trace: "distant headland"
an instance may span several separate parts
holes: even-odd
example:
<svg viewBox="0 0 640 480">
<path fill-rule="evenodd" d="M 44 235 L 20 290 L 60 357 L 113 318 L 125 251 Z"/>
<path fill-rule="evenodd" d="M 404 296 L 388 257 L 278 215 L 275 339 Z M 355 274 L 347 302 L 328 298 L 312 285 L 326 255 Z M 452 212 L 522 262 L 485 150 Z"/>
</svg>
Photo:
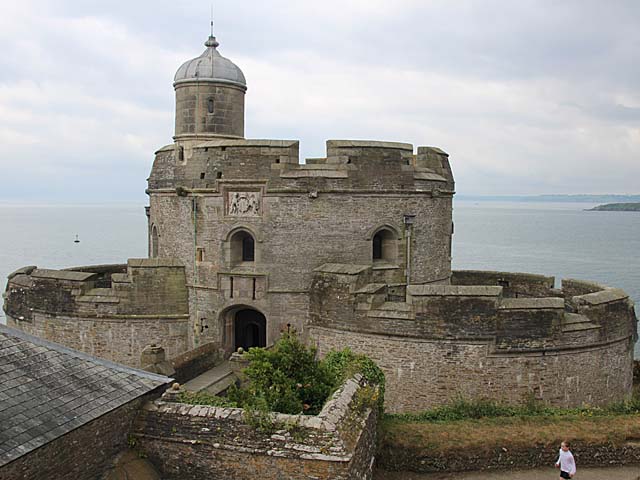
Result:
<svg viewBox="0 0 640 480">
<path fill-rule="evenodd" d="M 618 203 L 640 203 L 640 195 L 606 194 L 556 194 L 534 195 L 468 195 L 458 194 L 456 199 L 468 201 L 496 201 L 519 202 L 558 202 L 581 203 L 599 203 L 603 204 Z"/>
<path fill-rule="evenodd" d="M 633 203 L 612 203 L 600 205 L 590 209 L 585 209 L 588 211 L 631 211 L 640 212 L 640 202 L 635 202 Z"/>
</svg>

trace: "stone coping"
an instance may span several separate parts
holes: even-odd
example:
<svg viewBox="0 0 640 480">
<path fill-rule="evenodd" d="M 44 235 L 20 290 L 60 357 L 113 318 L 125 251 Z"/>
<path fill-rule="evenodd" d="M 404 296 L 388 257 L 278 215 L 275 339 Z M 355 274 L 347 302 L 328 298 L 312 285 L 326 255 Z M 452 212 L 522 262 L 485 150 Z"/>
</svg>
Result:
<svg viewBox="0 0 640 480">
<path fill-rule="evenodd" d="M 585 304 L 593 306 L 624 300 L 629 298 L 628 294 L 623 290 L 615 288 L 606 288 L 603 290 L 588 294 L 573 297 L 573 300 L 580 304 Z"/>
<path fill-rule="evenodd" d="M 443 182 L 447 182 L 447 179 L 439 174 L 423 172 L 418 172 L 414 174 L 414 179 L 419 180 L 425 180 Z"/>
<path fill-rule="evenodd" d="M 79 272 L 64 270 L 42 269 L 34 269 L 31 274 L 31 278 L 52 279 L 57 280 L 76 281 L 83 282 L 99 274 L 96 273 Z"/>
<path fill-rule="evenodd" d="M 435 153 L 440 155 L 449 156 L 449 154 L 440 148 L 439 147 L 427 146 L 419 146 L 417 149 L 417 153 L 418 155 L 428 153 Z"/>
<path fill-rule="evenodd" d="M 564 310 L 565 306 L 564 299 L 557 297 L 543 297 L 541 298 L 504 298 L 498 308 L 501 310 L 523 310 L 546 309 L 555 309 Z"/>
<path fill-rule="evenodd" d="M 458 296 L 481 297 L 497 297 L 501 295 L 503 288 L 499 286 L 467 286 L 445 285 L 409 285 L 407 288 L 407 294 L 414 297 L 427 296 Z"/>
<path fill-rule="evenodd" d="M 127 261 L 127 267 L 155 268 L 164 267 L 184 267 L 184 264 L 180 260 L 173 258 L 132 258 Z"/>
<path fill-rule="evenodd" d="M 554 277 L 541 274 L 530 273 L 526 272 L 510 272 L 502 271 L 480 270 L 468 270 L 453 270 L 452 273 L 453 275 L 458 274 L 474 274 L 486 276 L 493 275 L 502 276 L 506 277 L 527 279 L 544 280 L 549 280 L 554 279 Z"/>
<path fill-rule="evenodd" d="M 332 148 L 383 148 L 407 150 L 413 152 L 413 145 L 408 143 L 380 141 L 356 140 L 327 140 L 326 143 L 327 149 Z"/>
<path fill-rule="evenodd" d="M 287 148 L 300 145 L 298 140 L 287 140 L 265 139 L 217 139 L 215 140 L 209 140 L 198 144 L 194 148 L 219 147 L 264 147 Z"/>
<path fill-rule="evenodd" d="M 353 275 L 357 275 L 372 267 L 369 265 L 347 264 L 330 263 L 326 263 L 318 267 L 313 270 L 314 272 L 327 273 L 342 274 Z"/>
</svg>

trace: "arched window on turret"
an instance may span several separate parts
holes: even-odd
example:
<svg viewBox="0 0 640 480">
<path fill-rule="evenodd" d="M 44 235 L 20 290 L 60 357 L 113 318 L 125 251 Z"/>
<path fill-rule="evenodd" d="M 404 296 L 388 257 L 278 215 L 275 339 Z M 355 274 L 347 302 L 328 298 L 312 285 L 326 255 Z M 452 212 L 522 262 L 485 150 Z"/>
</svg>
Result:
<svg viewBox="0 0 640 480">
<path fill-rule="evenodd" d="M 232 265 L 238 265 L 243 263 L 254 262 L 255 260 L 255 240 L 251 233 L 244 230 L 238 230 L 231 238 L 231 261 Z"/>
<path fill-rule="evenodd" d="M 372 239 L 372 258 L 373 262 L 390 263 L 395 263 L 397 259 L 397 235 L 389 229 L 383 228 L 375 233 Z"/>
<path fill-rule="evenodd" d="M 213 98 L 209 98 L 207 104 L 208 113 L 211 114 L 215 113 L 214 112 L 214 102 Z"/>
<path fill-rule="evenodd" d="M 153 224 L 151 231 L 151 243 L 150 254 L 151 258 L 157 258 L 158 256 L 159 236 L 157 227 Z"/>
</svg>

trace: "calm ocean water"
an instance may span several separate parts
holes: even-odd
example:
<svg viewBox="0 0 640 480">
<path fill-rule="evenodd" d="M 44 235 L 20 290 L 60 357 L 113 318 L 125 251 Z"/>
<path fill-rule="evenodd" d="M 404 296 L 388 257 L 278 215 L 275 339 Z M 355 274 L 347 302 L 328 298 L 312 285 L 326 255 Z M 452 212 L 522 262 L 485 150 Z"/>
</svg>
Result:
<svg viewBox="0 0 640 480">
<path fill-rule="evenodd" d="M 581 203 L 487 202 L 456 201 L 454 207 L 455 234 L 453 244 L 454 269 L 476 269 L 529 272 L 555 276 L 558 284 L 561 278 L 577 278 L 597 281 L 624 289 L 640 306 L 640 212 L 586 212 L 593 205 Z M 4 285 L 7 274 L 22 266 L 35 265 L 44 268 L 54 268 L 103 263 L 124 263 L 126 258 L 147 257 L 146 222 L 143 205 L 110 206 L 28 206 L 0 205 L 0 282 Z M 640 345 L 636 345 L 636 357 L 640 359 Z M 73 242 L 77 234 L 80 241 L 77 245 Z"/>
</svg>

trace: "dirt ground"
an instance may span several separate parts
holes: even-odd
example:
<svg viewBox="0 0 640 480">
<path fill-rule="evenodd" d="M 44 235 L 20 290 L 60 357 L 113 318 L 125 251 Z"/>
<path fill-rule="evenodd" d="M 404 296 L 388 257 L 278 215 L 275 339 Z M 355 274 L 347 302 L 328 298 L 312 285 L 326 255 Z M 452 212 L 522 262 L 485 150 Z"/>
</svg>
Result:
<svg viewBox="0 0 640 480">
<path fill-rule="evenodd" d="M 544 468 L 542 469 L 520 471 L 505 471 L 458 473 L 452 474 L 419 474 L 408 472 L 393 472 L 377 471 L 374 475 L 374 480 L 448 480 L 452 479 L 463 480 L 559 480 L 559 475 L 558 470 L 551 468 Z M 623 480 L 640 480 L 640 465 L 632 466 L 604 468 L 588 468 L 578 469 L 577 473 L 574 477 L 574 480 L 606 480 L 610 479 Z"/>
</svg>

